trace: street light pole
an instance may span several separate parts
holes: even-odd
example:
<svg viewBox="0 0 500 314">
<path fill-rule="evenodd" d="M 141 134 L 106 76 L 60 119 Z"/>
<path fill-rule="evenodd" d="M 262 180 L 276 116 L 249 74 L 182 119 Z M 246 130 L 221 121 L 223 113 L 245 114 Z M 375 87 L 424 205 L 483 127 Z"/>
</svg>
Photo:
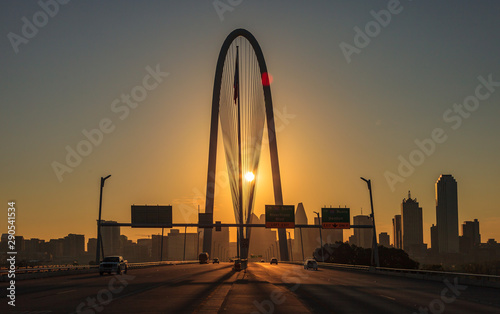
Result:
<svg viewBox="0 0 500 314">
<path fill-rule="evenodd" d="M 322 240 L 322 235 L 321 228 L 322 230 L 321 226 L 319 229 L 320 235 L 321 247 L 322 261 L 324 264 L 324 254 Z M 313 213 L 317 214 L 318 220 L 318 224 L 321 225 L 320 217 L 319 212 L 315 212 Z"/>
<path fill-rule="evenodd" d="M 376 267 L 380 267 L 379 257 L 378 252 L 378 245 L 376 235 L 376 228 L 374 214 L 373 202 L 372 197 L 371 180 L 368 180 L 362 177 L 360 178 L 367 183 L 369 191 L 370 197 L 371 211 L 371 215 L 373 224 L 372 249 L 372 264 L 376 266 Z"/>
<path fill-rule="evenodd" d="M 203 231 L 198 231 L 197 234 L 197 256 L 199 256 L 199 243 L 200 233 Z"/>
<path fill-rule="evenodd" d="M 101 177 L 100 184 L 100 190 L 99 211 L 97 236 L 96 255 L 96 264 L 98 265 L 100 262 L 100 247 L 103 250 L 101 234 L 101 223 L 102 203 L 102 197 L 104 184 L 106 179 L 107 179 L 112 175 L 109 175 L 105 177 Z"/>
<path fill-rule="evenodd" d="M 162 228 L 162 232 L 161 239 L 160 244 L 161 242 L 160 255 L 160 261 L 162 261 L 163 253 L 163 246 L 164 232 L 164 228 Z"/>
<path fill-rule="evenodd" d="M 186 238 L 187 226 L 185 226 L 184 242 L 184 246 L 183 257 L 183 261 L 185 261 L 186 249 Z"/>
<path fill-rule="evenodd" d="M 302 228 L 299 228 L 300 232 L 301 247 L 302 253 L 302 258 L 303 262 L 305 260 L 304 253 L 303 245 L 302 232 Z"/>
<path fill-rule="evenodd" d="M 289 239 L 290 243 L 290 249 L 291 261 L 293 261 L 293 255 L 292 242 L 290 232 L 288 232 Z"/>
</svg>

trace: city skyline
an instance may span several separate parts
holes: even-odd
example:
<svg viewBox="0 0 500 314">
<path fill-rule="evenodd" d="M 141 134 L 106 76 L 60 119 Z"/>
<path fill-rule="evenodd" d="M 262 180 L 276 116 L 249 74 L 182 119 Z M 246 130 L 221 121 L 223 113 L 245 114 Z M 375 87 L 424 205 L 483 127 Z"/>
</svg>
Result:
<svg viewBox="0 0 500 314">
<path fill-rule="evenodd" d="M 447 4 L 428 2 L 402 2 L 386 26 L 381 26 L 378 35 L 366 36 L 366 29 L 387 6 L 387 2 L 336 2 L 319 4 L 244 2 L 220 16 L 211 3 L 157 3 L 148 5 L 100 3 L 98 11 L 91 4 L 70 2 L 24 43 L 14 46 L 8 34 L 22 35 L 24 22 L 43 9 L 37 3 L 1 4 L 2 30 L 6 35 L 0 43 L 4 56 L 0 62 L 5 75 L 1 77 L 2 105 L 0 145 L 5 149 L 0 167 L 2 202 L 16 201 L 18 233 L 31 238 L 57 238 L 73 232 L 95 238 L 100 177 L 111 174 L 103 193 L 103 219 L 129 223 L 131 204 L 173 204 L 174 222 L 196 222 L 198 206 L 204 211 L 211 100 L 216 59 L 223 40 L 235 28 L 244 27 L 254 34 L 262 47 L 271 76 L 284 202 L 293 205 L 303 202 L 309 222 L 323 206 L 350 206 L 352 216 L 369 212 L 370 204 L 366 184 L 359 177 L 371 178 L 377 231 L 392 234 L 391 220 L 398 212 L 401 199 L 409 189 L 418 195 L 423 214 L 424 243 L 430 243 L 430 226 L 436 223 L 434 184 L 439 175 L 450 173 L 461 183 L 458 198 L 458 222 L 480 220 L 482 239 L 500 239 L 498 205 L 490 196 L 495 195 L 500 149 L 494 145 L 498 131 L 500 65 L 497 61 L 500 45 L 490 39 L 492 30 L 500 28 L 497 3 L 479 4 L 456 0 L 451 11 Z M 214 221 L 234 222 L 234 218 L 223 153 L 219 144 Z M 255 203 L 255 214 L 262 215 L 265 204 L 273 204 L 268 147 L 264 142 Z M 147 231 L 128 229 L 123 231 L 135 240 Z M 345 57 L 348 45 L 360 51 Z M 1 218 L 0 230 L 7 230 L 6 218 Z M 354 47 L 365 39 L 365 47 Z M 345 230 L 344 240 L 353 233 Z"/>
<path fill-rule="evenodd" d="M 384 231 L 378 233 L 392 234 L 392 240 L 391 245 L 397 248 L 408 250 L 408 248 L 405 249 L 404 240 L 404 220 L 403 209 L 408 208 L 411 217 L 417 220 L 410 223 L 412 229 L 410 238 L 411 245 L 419 244 L 420 243 L 425 244 L 428 248 L 432 248 L 432 228 L 436 228 L 437 233 L 438 199 L 438 184 L 444 178 L 447 180 L 451 180 L 454 185 L 454 198 L 458 198 L 456 182 L 452 175 L 446 175 L 441 175 L 435 183 L 436 188 L 435 189 L 436 205 L 435 209 L 436 221 L 432 226 L 428 228 L 429 233 L 428 242 L 423 241 L 424 235 L 426 231 L 422 223 L 422 209 L 416 199 L 417 198 L 411 199 L 411 193 L 409 190 L 407 196 L 400 205 L 401 207 L 400 214 L 395 215 L 392 219 L 391 229 L 388 231 L 390 232 Z M 296 223 L 301 224 L 307 224 L 308 218 L 302 202 L 296 206 Z M 474 218 L 473 221 L 463 220 L 462 228 L 468 227 L 468 237 L 475 231 L 479 234 L 478 219 Z M 361 210 L 361 214 L 356 216 L 351 215 L 351 224 L 357 225 L 362 224 L 371 224 L 369 216 L 363 215 Z M 340 229 L 338 230 L 330 230 L 332 232 L 348 233 L 352 231 L 351 237 L 355 234 L 355 229 L 344 230 Z M 458 252 L 458 241 L 459 235 L 458 230 L 461 223 L 457 220 L 456 228 L 457 232 L 456 243 L 457 248 L 455 252 Z M 120 227 L 103 227 L 103 229 L 105 234 L 116 228 L 120 231 Z M 454 206 L 456 209 L 456 217 L 458 217 L 458 207 L 455 200 Z M 318 224 L 318 217 L 313 217 L 314 225 Z M 141 228 L 144 230 L 152 229 L 157 231 L 162 229 L 160 228 Z M 254 212 L 252 221 L 258 221 L 258 218 Z M 340 238 L 346 237 L 344 242 L 348 241 L 349 235 L 343 235 Z M 297 228 L 295 230 L 293 239 L 297 239 Z M 327 236 L 327 238 L 333 238 L 337 239 L 340 236 Z M 478 241 L 475 237 L 474 239 L 474 243 L 478 242 L 481 243 L 480 236 Z M 490 239 L 497 240 L 497 238 L 482 237 L 485 239 Z M 102 220 L 105 222 L 117 223 L 117 221 L 111 221 Z M 422 230 L 422 240 L 418 234 Z M 156 233 L 152 233 L 152 235 L 157 235 L 162 233 L 158 232 Z M 399 245 L 395 245 L 395 241 L 400 241 Z M 195 229 L 195 227 L 188 227 L 189 230 Z M 371 243 L 371 240 L 365 240 L 366 243 Z M 236 237 L 236 235 L 232 235 L 231 240 Z M 40 238 L 35 236 L 30 238 L 35 239 Z M 357 242 L 352 242 L 360 246 L 362 246 Z M 138 237 L 133 240 L 138 240 L 142 238 Z M 164 228 L 167 229 L 177 229 L 175 228 Z M 362 230 L 358 230 L 359 235 Z M 465 235 L 463 231 L 461 237 Z M 311 240 L 311 244 L 316 240 Z M 398 232 L 399 236 L 394 235 Z M 264 219 L 263 221 L 257 223 L 264 223 Z M 130 230 L 128 227 L 124 230 Z M 329 231 L 324 229 L 325 233 Z M 355 222 L 356 217 L 359 219 Z M 91 239 L 90 235 L 88 238 Z"/>
<path fill-rule="evenodd" d="M 478 261 L 485 258 L 486 249 L 495 250 L 496 240 L 490 238 L 482 242 L 478 219 L 463 222 L 461 235 L 458 234 L 458 223 L 454 229 L 455 220 L 458 216 L 457 199 L 457 183 L 452 175 L 441 175 L 436 182 L 436 212 L 437 224 L 430 228 L 432 246 L 427 250 L 429 244 L 423 242 L 422 211 L 416 198 L 412 198 L 410 190 L 401 203 L 401 214 L 393 217 L 393 239 L 394 245 L 390 245 L 390 235 L 386 232 L 378 233 L 379 245 L 403 249 L 412 258 L 422 263 L 452 263 L 466 257 L 470 260 Z M 183 232 L 176 228 L 166 228 L 168 234 L 162 238 L 160 234 L 151 234 L 144 238 L 138 238 L 136 242 L 121 234 L 121 226 L 106 226 L 102 231 L 104 255 L 125 255 L 135 261 L 175 260 L 196 259 L 197 254 L 203 250 L 202 246 L 204 234 L 203 230 L 187 233 L 187 227 Z M 15 236 L 20 253 L 20 260 L 32 260 L 46 263 L 50 261 L 67 261 L 73 259 L 82 261 L 89 258 L 93 262 L 97 239 L 89 236 L 85 242 L 85 235 L 71 233 L 63 238 L 46 240 L 38 238 L 24 239 L 22 235 Z M 317 249 L 320 244 L 331 245 L 339 241 L 360 247 L 369 249 L 372 245 L 372 229 L 353 229 L 354 233 L 348 240 L 344 239 L 342 229 L 319 230 L 314 228 L 299 229 L 295 227 L 293 240 L 289 231 L 287 241 L 290 246 L 289 255 L 292 260 L 301 260 Z M 268 258 L 278 253 L 277 231 L 264 228 L 254 228 L 250 242 L 250 254 L 253 259 Z M 230 242 L 230 228 L 224 227 L 221 232 L 215 232 L 212 241 L 214 254 L 223 260 L 237 255 L 235 242 Z M 308 220 L 303 204 L 299 202 L 295 214 L 295 224 L 308 224 Z M 352 220 L 353 225 L 370 225 L 372 221 L 369 215 L 355 215 Z M 257 216 L 253 213 L 249 222 L 253 224 L 265 224 L 265 215 Z M 7 247 L 7 234 L 2 234 L 1 247 Z M 321 225 L 321 220 L 314 216 L 314 225 Z M 438 230 L 447 236 L 439 236 Z M 116 223 L 116 221 L 102 221 L 108 223 Z M 160 254 L 160 243 L 164 244 Z M 181 255 L 184 244 L 186 248 Z M 453 257 L 450 253 L 456 253 Z"/>
</svg>

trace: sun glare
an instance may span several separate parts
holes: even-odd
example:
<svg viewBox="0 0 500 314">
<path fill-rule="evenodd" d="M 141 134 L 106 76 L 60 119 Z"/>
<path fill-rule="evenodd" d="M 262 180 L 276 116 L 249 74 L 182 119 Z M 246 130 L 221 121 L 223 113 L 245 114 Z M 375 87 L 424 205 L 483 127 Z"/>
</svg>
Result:
<svg viewBox="0 0 500 314">
<path fill-rule="evenodd" d="M 252 173 L 254 172 L 247 172 L 245 175 L 245 179 L 249 182 L 253 181 L 255 177 L 256 176 Z"/>
</svg>

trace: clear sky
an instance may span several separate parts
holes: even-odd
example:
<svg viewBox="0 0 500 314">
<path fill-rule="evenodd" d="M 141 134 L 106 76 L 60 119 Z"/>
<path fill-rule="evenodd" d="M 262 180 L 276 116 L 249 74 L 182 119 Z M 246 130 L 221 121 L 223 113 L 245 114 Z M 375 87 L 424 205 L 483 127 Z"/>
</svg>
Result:
<svg viewBox="0 0 500 314">
<path fill-rule="evenodd" d="M 479 219 L 483 242 L 490 238 L 500 239 L 500 212 L 496 196 L 499 190 L 500 78 L 500 44 L 498 39 L 500 3 L 496 1 L 246 1 L 73 1 L 55 6 L 54 1 L 44 0 L 46 13 L 37 1 L 1 2 L 0 148 L 1 233 L 7 232 L 7 201 L 16 200 L 18 234 L 30 238 L 54 239 L 74 232 L 95 238 L 100 176 L 112 175 L 104 188 L 103 219 L 130 222 L 130 204 L 173 204 L 174 222 L 196 222 L 197 206 L 204 208 L 213 81 L 218 54 L 225 37 L 235 28 L 247 28 L 259 40 L 273 81 L 271 87 L 276 116 L 278 147 L 285 205 L 303 202 L 309 219 L 324 205 L 349 206 L 352 214 L 367 213 L 370 207 L 368 191 L 360 176 L 372 179 L 377 231 L 392 234 L 392 217 L 400 212 L 401 201 L 410 189 L 423 208 L 424 242 L 430 243 L 430 225 L 436 222 L 434 185 L 440 174 L 452 174 L 458 183 L 460 221 Z M 265 205 L 273 202 L 268 149 L 264 145 L 255 212 L 262 215 Z M 215 219 L 231 223 L 234 219 L 228 183 L 220 178 L 216 187 Z M 122 98 L 144 84 L 143 78 L 156 70 L 156 80 L 145 80 L 150 88 L 137 105 L 127 106 Z M 85 132 L 100 128 L 108 133 L 94 137 L 95 145 L 84 148 Z M 121 232 L 135 239 L 159 230 L 125 229 Z M 67 162 L 68 148 L 75 151 L 78 146 L 87 156 Z M 226 170 L 221 144 L 216 170 Z M 70 167 L 57 177 L 53 162 Z"/>
</svg>

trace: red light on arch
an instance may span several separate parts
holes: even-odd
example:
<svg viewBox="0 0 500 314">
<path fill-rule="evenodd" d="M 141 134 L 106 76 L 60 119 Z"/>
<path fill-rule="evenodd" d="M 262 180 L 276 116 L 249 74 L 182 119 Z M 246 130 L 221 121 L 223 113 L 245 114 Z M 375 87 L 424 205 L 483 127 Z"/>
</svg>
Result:
<svg viewBox="0 0 500 314">
<path fill-rule="evenodd" d="M 265 86 L 270 86 L 273 80 L 273 79 L 272 75 L 266 72 L 264 74 L 263 72 L 261 76 L 262 80 L 262 84 Z"/>
</svg>

